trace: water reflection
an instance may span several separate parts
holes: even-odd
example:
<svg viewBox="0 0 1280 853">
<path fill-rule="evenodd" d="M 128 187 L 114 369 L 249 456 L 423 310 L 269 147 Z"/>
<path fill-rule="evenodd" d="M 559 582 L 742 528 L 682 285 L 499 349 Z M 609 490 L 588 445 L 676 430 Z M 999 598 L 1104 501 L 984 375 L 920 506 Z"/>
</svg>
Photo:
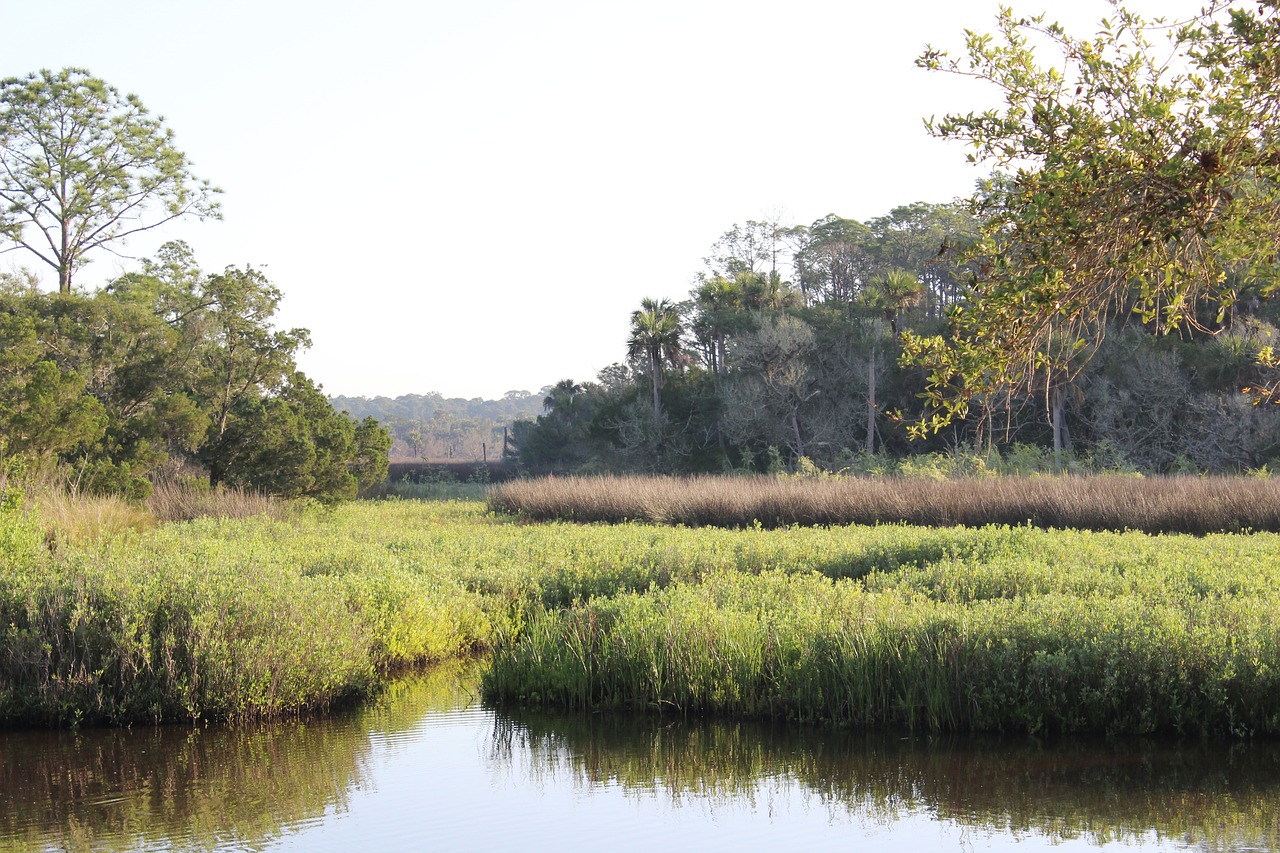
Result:
<svg viewBox="0 0 1280 853">
<path fill-rule="evenodd" d="M 288 721 L 267 726 L 194 728 L 177 726 L 68 731 L 13 731 L 0 733 L 0 850 L 131 850 L 144 848 L 261 850 L 269 846 L 286 830 L 293 834 L 310 823 L 334 819 L 346 811 L 350 796 L 374 783 L 367 764 L 373 739 L 409 730 L 428 714 L 465 705 L 475 697 L 476 667 L 456 663 L 392 685 L 383 696 L 361 710 L 322 719 Z"/>
<path fill-rule="evenodd" d="M 618 785 L 637 796 L 664 795 L 677 807 L 709 799 L 725 806 L 794 784 L 834 813 L 843 812 L 856 823 L 886 825 L 915 813 L 990 833 L 1036 836 L 1052 844 L 1082 838 L 1091 844 L 1153 842 L 1211 850 L 1280 850 L 1280 744 L 1222 744 L 1070 739 L 1051 743 L 986 737 L 927 737 L 807 730 L 747 723 L 667 722 L 653 719 L 563 716 L 516 712 L 496 718 L 489 760 L 499 767 L 524 762 L 523 770 L 536 785 L 542 777 L 569 775 L 583 788 Z"/>
<path fill-rule="evenodd" d="M 0 850 L 114 850 L 423 849 L 531 849 L 594 838 L 614 849 L 862 845 L 867 841 L 911 847 L 910 834 L 924 832 L 929 846 L 1094 847 L 1138 841 L 1157 848 L 1280 849 L 1280 744 L 1225 745 L 1070 741 L 1051 743 L 965 738 L 935 739 L 621 717 L 574 717 L 484 709 L 476 699 L 477 668 L 455 664 L 395 684 L 379 701 L 349 714 L 258 728 L 179 728 L 57 732 L 11 732 L 0 735 Z"/>
</svg>

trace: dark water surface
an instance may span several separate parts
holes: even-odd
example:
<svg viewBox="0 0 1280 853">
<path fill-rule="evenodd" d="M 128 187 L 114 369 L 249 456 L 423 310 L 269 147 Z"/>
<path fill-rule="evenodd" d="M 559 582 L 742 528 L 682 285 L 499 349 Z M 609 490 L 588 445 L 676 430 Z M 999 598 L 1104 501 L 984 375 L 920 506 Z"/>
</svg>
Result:
<svg viewBox="0 0 1280 853">
<path fill-rule="evenodd" d="M 1280 744 L 1054 742 L 852 734 L 764 726 L 496 712 L 478 701 L 474 665 L 446 667 L 396 683 L 379 702 L 349 714 L 258 728 L 182 728 L 0 733 L 0 850 L 737 850 L 750 849 L 1047 850 L 1280 850 Z"/>
</svg>

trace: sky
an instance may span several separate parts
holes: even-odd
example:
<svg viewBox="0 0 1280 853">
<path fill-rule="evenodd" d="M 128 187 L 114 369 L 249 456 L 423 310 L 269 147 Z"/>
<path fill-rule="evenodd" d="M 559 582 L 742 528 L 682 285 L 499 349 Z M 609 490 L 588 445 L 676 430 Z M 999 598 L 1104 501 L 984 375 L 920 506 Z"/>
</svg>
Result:
<svg viewBox="0 0 1280 853">
<path fill-rule="evenodd" d="M 78 281 L 92 288 L 133 267 L 166 240 L 184 239 L 205 271 L 248 265 L 261 269 L 284 294 L 277 326 L 310 328 L 313 344 L 298 363 L 330 395 L 366 396 L 441 393 L 447 397 L 496 398 L 511 390 L 537 391 L 562 379 L 590 381 L 600 369 L 624 358 L 629 316 L 643 297 L 685 299 L 712 243 L 735 223 L 771 218 L 806 225 L 830 213 L 864 221 L 914 201 L 943 202 L 968 195 L 985 170 L 967 163 L 962 146 L 928 137 L 924 118 L 996 105 L 997 93 L 980 82 L 918 69 L 913 62 L 927 44 L 961 53 L 966 29 L 990 31 L 999 0 L 920 0 L 905 4 L 792 0 L 784 4 L 751 0 L 400 0 L 220 0 L 114 0 L 0 0 L 6 36 L 0 78 L 71 66 L 83 68 L 162 115 L 196 172 L 222 189 L 223 220 L 174 223 L 130 240 L 120 256 L 98 253 Z M 1022 14 L 1046 13 L 1076 34 L 1091 34 L 1111 8 L 1105 0 L 1005 0 Z M 30 255 L 0 254 L 0 268 L 28 265 L 52 288 L 57 277 Z M 1196 10 L 1197 0 L 1149 0 L 1134 7 L 1149 14 Z"/>
</svg>

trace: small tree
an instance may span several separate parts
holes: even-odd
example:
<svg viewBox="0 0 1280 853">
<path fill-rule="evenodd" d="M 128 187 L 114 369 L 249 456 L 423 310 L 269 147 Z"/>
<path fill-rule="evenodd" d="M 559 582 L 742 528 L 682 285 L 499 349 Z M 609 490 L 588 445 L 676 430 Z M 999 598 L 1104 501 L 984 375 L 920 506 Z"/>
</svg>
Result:
<svg viewBox="0 0 1280 853">
<path fill-rule="evenodd" d="M 65 68 L 57 73 L 45 70 L 24 77 L 0 80 L 0 237 L 32 253 L 58 272 L 59 291 L 70 293 L 74 272 L 85 263 L 86 254 L 185 215 L 219 218 L 219 208 L 213 196 L 220 191 L 192 175 L 185 155 L 173 146 L 173 132 L 164 126 L 163 117 L 152 117 L 135 95 L 124 95 L 83 69 Z"/>
</svg>

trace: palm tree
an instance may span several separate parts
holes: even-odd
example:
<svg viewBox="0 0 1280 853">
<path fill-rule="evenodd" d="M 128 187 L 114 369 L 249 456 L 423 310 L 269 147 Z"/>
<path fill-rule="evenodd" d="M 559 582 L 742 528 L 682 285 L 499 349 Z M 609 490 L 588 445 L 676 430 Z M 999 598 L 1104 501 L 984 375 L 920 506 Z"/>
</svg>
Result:
<svg viewBox="0 0 1280 853">
<path fill-rule="evenodd" d="M 902 312 L 918 303 L 924 292 L 924 286 L 914 274 L 906 270 L 894 267 L 870 279 L 868 288 L 862 293 L 864 302 L 870 309 L 882 311 L 895 337 L 899 331 L 898 325 Z"/>
<path fill-rule="evenodd" d="M 803 302 L 802 293 L 793 289 L 775 272 L 765 273 L 748 272 L 737 275 L 735 282 L 742 307 L 755 311 L 780 311 L 787 308 L 801 306 Z"/>
<path fill-rule="evenodd" d="M 666 364 L 679 365 L 683 359 L 680 343 L 682 332 L 679 314 L 675 305 L 666 299 L 656 301 L 645 297 L 641 303 L 641 308 L 632 313 L 630 334 L 628 340 L 628 358 L 638 360 L 642 357 L 646 360 L 651 380 L 655 423 L 660 419 L 661 411 L 660 394 L 663 382 L 663 369 Z"/>
</svg>

